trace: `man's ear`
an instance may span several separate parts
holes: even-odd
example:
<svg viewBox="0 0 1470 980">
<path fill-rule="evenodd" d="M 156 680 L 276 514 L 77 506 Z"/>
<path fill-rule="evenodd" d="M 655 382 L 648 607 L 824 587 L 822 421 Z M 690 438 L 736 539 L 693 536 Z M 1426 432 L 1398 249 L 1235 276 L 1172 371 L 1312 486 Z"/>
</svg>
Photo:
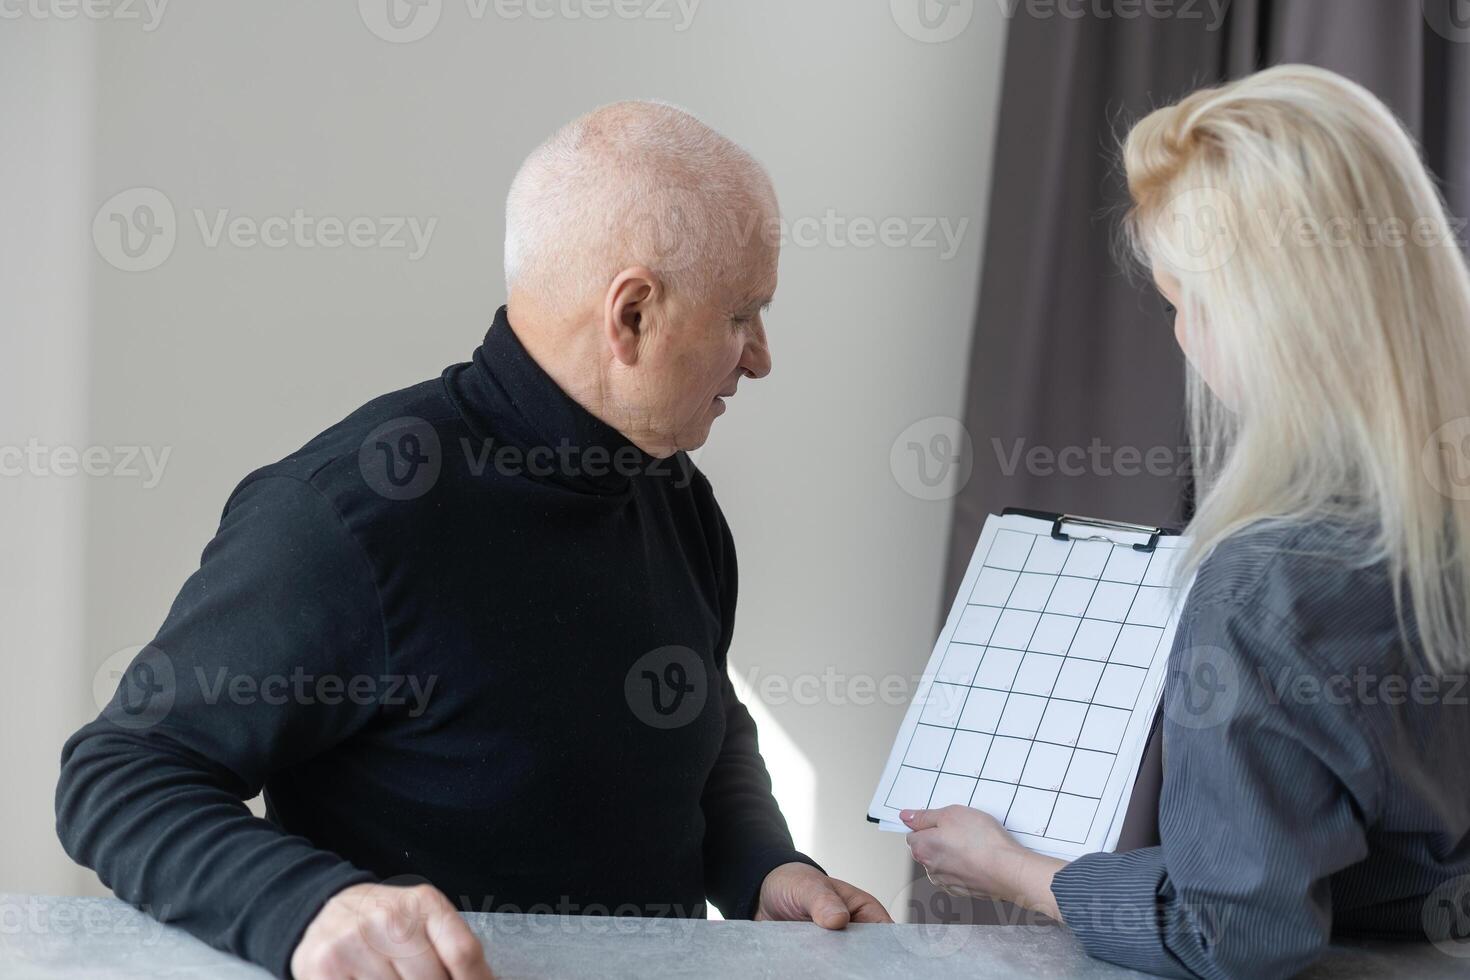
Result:
<svg viewBox="0 0 1470 980">
<path fill-rule="evenodd" d="M 617 359 L 627 367 L 637 363 L 641 342 L 645 337 L 649 326 L 648 315 L 653 305 L 660 297 L 661 287 L 657 277 L 648 267 L 636 266 L 621 271 L 613 280 L 606 293 L 604 312 L 604 334 L 609 347 Z"/>
</svg>

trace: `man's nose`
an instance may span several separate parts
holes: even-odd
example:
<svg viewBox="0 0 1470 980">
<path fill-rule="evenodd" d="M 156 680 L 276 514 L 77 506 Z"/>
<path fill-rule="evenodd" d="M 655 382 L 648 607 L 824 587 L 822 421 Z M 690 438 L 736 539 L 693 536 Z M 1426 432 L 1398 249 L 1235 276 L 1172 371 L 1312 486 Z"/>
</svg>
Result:
<svg viewBox="0 0 1470 980">
<path fill-rule="evenodd" d="M 770 373 L 772 365 L 771 354 L 765 333 L 762 328 L 750 341 L 746 346 L 740 365 L 747 376 L 758 379 L 763 378 Z"/>
</svg>

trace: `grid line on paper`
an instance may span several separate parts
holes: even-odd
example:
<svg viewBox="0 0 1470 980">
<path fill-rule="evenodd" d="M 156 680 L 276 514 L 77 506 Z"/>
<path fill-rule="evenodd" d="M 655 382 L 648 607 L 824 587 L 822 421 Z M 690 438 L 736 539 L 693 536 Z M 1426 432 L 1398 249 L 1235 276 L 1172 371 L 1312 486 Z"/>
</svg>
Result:
<svg viewBox="0 0 1470 980">
<path fill-rule="evenodd" d="M 1004 719 L 1006 710 L 1010 703 L 1011 697 L 1014 692 L 1015 675 L 1011 680 L 1011 690 L 1008 690 L 1001 706 L 1001 713 L 997 721 L 997 729 Z M 1021 761 L 1021 771 L 1016 778 L 1016 785 L 1019 790 L 1020 785 L 1020 781 L 1024 774 L 1025 765 L 1029 758 L 1031 747 L 1028 746 L 1026 757 Z M 1031 632 L 1028 635 L 1025 646 L 1029 647 L 1030 643 L 1041 620 L 1040 614 L 1037 615 L 1037 623 L 1033 625 Z M 987 751 L 987 762 L 990 752 L 994 749 L 996 737 L 1010 737 L 1008 736 L 999 736 L 997 732 L 997 736 L 993 736 Z M 1006 819 L 1009 819 L 1010 810 L 1014 807 L 1016 793 L 1013 793 L 1010 804 L 1007 807 Z M 1035 541 L 1034 535 L 1031 547 L 1034 549 Z M 1024 647 L 1022 653 L 1022 663 L 1024 663 Z M 1028 561 L 1030 554 L 1030 549 L 1028 549 Z M 983 766 L 980 774 L 983 776 Z M 1003 826 L 1006 820 L 1001 820 Z"/>
<path fill-rule="evenodd" d="M 1156 548 L 1145 565 L 1143 574 L 1140 578 L 1138 589 L 1130 603 L 1128 613 L 1124 615 L 1123 623 L 1127 624 L 1128 620 L 1131 615 L 1133 606 L 1144 587 L 1142 583 L 1146 580 L 1154 562 L 1160 558 L 1160 552 Z M 1159 636 L 1155 638 L 1149 661 L 1150 664 L 1154 663 L 1159 653 L 1159 647 L 1162 642 L 1162 631 Z M 1130 719 L 1138 707 L 1138 699 L 1142 691 L 1142 684 L 1135 693 L 1132 704 L 1126 709 L 1130 715 Z M 1119 632 L 1110 647 L 1108 657 L 1104 664 L 1111 664 L 1113 655 L 1116 651 L 1117 643 L 1122 634 L 1121 626 Z M 1084 714 L 1084 727 L 1086 722 L 1086 718 L 1091 712 L 1095 702 L 1089 701 L 1087 710 Z M 1098 814 L 1094 813 L 1093 820 L 1089 822 L 1088 835 L 1090 836 L 1092 825 L 1096 820 Z M 1096 697 L 1096 689 L 1101 683 L 1102 675 L 1100 671 L 1098 683 L 1094 686 L 1093 697 Z M 1113 753 L 1113 766 L 1117 765 L 1118 757 L 1117 753 Z M 1069 776 L 1071 764 L 1069 761 L 1068 774 Z M 1075 761 L 1075 755 L 1071 761 Z"/>
<path fill-rule="evenodd" d="M 1119 631 L 1113 638 L 1110 644 L 1107 656 L 1102 662 L 1105 666 L 1099 671 L 1098 680 L 1094 685 L 1083 716 L 1082 725 L 1079 731 L 1079 740 L 1081 736 L 1081 731 L 1085 730 L 1088 718 L 1091 716 L 1093 709 L 1096 705 L 1095 700 L 1098 688 L 1101 686 L 1103 674 L 1106 672 L 1106 664 L 1111 663 L 1113 654 L 1116 651 L 1118 639 L 1122 634 L 1121 625 Z M 1126 624 L 1133 605 L 1136 601 L 1139 593 L 1136 589 L 1129 603 L 1129 608 L 1122 618 L 1121 622 Z M 1069 760 L 1067 772 L 1064 773 L 1063 784 L 1065 786 L 1066 775 L 1070 775 L 1071 765 L 1075 758 L 1075 751 L 1074 756 Z M 1089 821 L 1088 830 L 1088 836 L 1090 836 L 1093 823 L 1096 821 L 1097 814 L 1094 812 L 1092 821 Z M 1117 761 L 1117 754 L 1114 752 L 1112 765 L 1116 767 Z M 1140 577 L 1140 584 L 1147 573 L 1147 565 L 1145 565 L 1144 575 Z M 1153 555 L 1150 555 L 1149 564 L 1153 559 Z M 1053 803 L 1053 814 L 1055 809 L 1055 800 Z M 1108 781 L 1104 780 L 1104 788 Z M 1048 824 L 1051 819 L 1049 815 Z"/>
<path fill-rule="evenodd" d="M 1090 617 L 1083 615 L 1076 615 L 1068 613 L 1044 612 L 1045 616 L 1078 620 L 1088 620 L 1096 622 L 1120 623 L 1122 625 L 1144 625 L 1142 624 L 1127 624 L 1120 620 L 1103 620 L 1096 617 Z M 1000 609 L 1011 610 L 1015 607 L 1003 607 L 985 603 L 970 603 L 966 605 L 980 606 L 991 609 Z M 1016 609 L 1015 611 L 1036 612 L 1035 610 Z M 969 643 L 970 641 L 955 640 L 956 643 Z M 1128 583 L 1108 583 L 1112 584 L 1130 584 Z"/>
<path fill-rule="evenodd" d="M 990 543 L 963 607 L 981 606 L 1001 610 L 983 641 L 949 639 L 944 656 L 955 646 L 980 651 L 968 683 L 937 679 L 943 672 L 944 657 L 927 691 L 928 698 L 945 691 L 948 699 L 930 722 L 921 720 L 914 726 L 899 762 L 899 772 L 910 770 L 899 804 L 891 802 L 900 777 L 889 787 L 889 805 L 903 805 L 924 791 L 921 773 L 929 777 L 926 806 L 933 806 L 938 794 L 951 801 L 968 792 L 972 804 L 985 784 L 993 791 L 1009 788 L 1010 795 L 990 798 L 1005 826 L 1024 797 L 1027 820 L 1036 819 L 1023 832 L 1051 836 L 1052 824 L 1058 821 L 1056 839 L 1083 843 L 1090 838 L 1120 756 L 1117 745 L 1107 752 L 1095 735 L 1114 733 L 1094 729 L 1092 748 L 1081 749 L 1081 735 L 1089 720 L 1103 708 L 1128 714 L 1121 722 L 1126 732 L 1144 687 L 1141 678 L 1127 706 L 1123 705 L 1134 670 L 1146 673 L 1156 661 L 1163 634 L 1155 608 L 1131 622 L 1146 588 L 1157 589 L 1156 583 L 1145 584 L 1165 554 L 1157 549 L 1141 564 L 1114 559 L 1122 545 L 1115 544 L 1102 555 L 1096 548 L 1084 554 L 1075 550 L 1076 542 L 1068 542 L 1066 550 L 1041 557 L 1036 548 L 1043 534 L 1004 528 Z M 995 675 L 982 684 L 980 671 L 995 650 L 1017 658 L 1003 688 Z M 1057 692 L 1068 663 L 1096 664 L 1099 672 L 1088 689 L 1076 685 L 1089 675 L 1074 676 L 1065 697 Z M 1109 639 L 1095 628 L 1088 648 L 1094 656 L 1073 654 L 1081 625 L 1094 619 L 1118 628 Z M 1009 753 L 1000 771 L 985 774 L 999 746 Z M 1124 605 L 1120 587 L 1100 596 L 1098 586 L 1105 582 L 1132 589 Z M 1028 702 L 1022 713 L 1006 721 L 1007 710 L 1022 703 L 1011 696 L 1024 694 Z M 1052 716 L 1052 704 L 1085 705 L 1079 722 L 1075 708 Z M 989 692 L 990 703 L 980 707 L 971 702 L 979 691 Z M 1006 565 L 991 564 L 1003 541 Z M 1092 589 L 1070 584 L 1064 596 L 1057 592 L 1064 583 L 1091 583 Z M 986 584 L 986 569 L 1012 578 L 993 578 Z M 1030 624 L 1006 612 L 1034 615 Z M 985 714 L 963 722 L 966 713 L 972 709 Z M 1093 576 L 1075 574 L 1076 568 L 1097 570 Z M 1076 622 L 1069 635 L 1059 620 Z M 967 748 L 961 747 L 960 732 L 969 733 Z M 1131 626 L 1127 647 L 1121 647 L 1126 628 Z M 1048 680 L 1051 658 L 1060 661 Z M 1007 635 L 995 636 L 1007 621 Z M 1111 702 L 1103 706 L 1097 700 L 1100 694 Z M 1030 735 L 1000 734 L 1030 730 Z M 924 743 L 914 748 L 922 731 Z M 979 736 L 987 737 L 982 751 Z M 1047 622 L 1045 636 L 1037 636 Z M 1028 776 L 1033 758 L 1037 764 Z M 972 726 L 988 725 L 992 731 Z"/>
<path fill-rule="evenodd" d="M 978 779 L 982 776 L 986 762 L 988 762 L 990 753 L 994 746 L 994 737 L 993 735 L 986 747 L 985 755 L 976 769 L 977 787 L 978 785 Z M 1031 535 L 1031 540 L 1027 547 L 1027 552 L 1026 559 L 1021 562 L 1022 569 L 1023 571 L 1035 546 L 1035 536 Z M 946 749 L 945 757 L 941 762 L 941 772 L 944 766 L 948 761 L 949 750 L 953 747 L 954 738 L 952 734 L 950 744 Z M 926 802 L 926 809 L 932 804 L 934 791 L 938 784 L 938 779 L 936 776 L 935 787 L 931 788 L 929 796 Z M 990 547 L 987 551 L 987 559 L 994 549 L 996 540 L 1000 539 L 998 534 L 992 541 Z M 1006 698 L 1002 705 L 1002 715 L 1004 711 L 1004 705 L 1009 701 L 1009 692 L 1007 692 Z M 958 725 L 959 717 L 957 716 L 955 720 L 955 730 L 958 731 Z M 990 647 L 987 644 L 986 654 L 982 655 L 982 664 L 984 656 L 988 655 Z M 1011 590 L 1008 591 L 1008 599 L 1011 592 L 1013 592 L 1015 587 L 1015 583 L 1013 583 Z M 970 696 L 968 690 L 965 697 L 966 704 Z M 1019 575 L 1021 574 L 1018 570 L 1017 577 L 1017 582 L 1020 581 Z M 986 566 L 983 559 L 982 561 L 982 568 Z M 960 712 L 963 712 L 963 704 Z M 971 799 L 973 799 L 973 790 Z"/>
<path fill-rule="evenodd" d="M 1061 572 L 1057 573 L 1018 573 L 1017 583 L 1013 583 L 1007 595 L 1009 601 L 1010 592 L 1014 592 L 1015 586 L 1019 581 L 1019 574 L 1043 574 L 1058 580 L 1065 579 L 1096 584 L 1105 581 L 1111 584 L 1120 584 L 1139 585 L 1139 583 L 1133 583 L 1110 580 L 1096 579 L 1069 573 Z M 978 605 L 993 608 L 1013 608 L 1004 603 L 1000 604 L 978 600 L 974 598 L 974 589 L 972 588 L 971 597 L 966 600 L 966 605 Z M 996 568 L 1003 571 L 1014 571 L 1007 569 L 1000 569 L 996 566 L 982 566 L 988 568 Z M 1072 615 L 1058 613 L 1054 615 Z M 1083 618 L 1078 615 L 1071 618 Z"/>
<path fill-rule="evenodd" d="M 1047 811 L 1047 818 L 1041 826 L 1041 832 L 1045 834 L 1057 807 L 1057 800 L 1061 792 L 1061 788 L 1066 782 L 1067 771 L 1072 767 L 1072 762 L 1076 757 L 1076 745 L 1068 746 L 1072 749 L 1073 753 L 1067 760 L 1067 770 L 1063 770 L 1061 774 L 1061 780 L 1057 784 L 1057 788 L 1053 789 L 1040 786 L 1033 786 L 1029 789 L 1037 789 L 1043 792 L 1054 793 L 1051 797 L 1051 806 Z M 1026 778 L 1026 768 L 1030 762 L 1030 757 L 1036 748 L 1036 743 L 1040 740 L 1035 738 L 1036 733 L 1032 732 L 1032 738 L 1028 738 L 1028 746 L 1026 746 L 1026 756 L 1020 764 L 1020 774 L 1016 778 L 1016 789 L 1026 784 L 1021 781 Z M 1010 814 L 1016 805 L 1016 797 L 1019 793 L 1015 795 L 1011 796 L 1011 802 L 1005 810 L 1005 818 L 1001 822 L 1001 826 L 1004 826 L 1010 818 Z M 1108 560 L 1104 560 L 1103 569 L 1098 570 L 1098 575 L 1097 579 L 1092 579 L 1093 583 L 1101 582 L 1103 573 L 1107 571 Z M 1093 709 L 1090 701 L 1087 709 L 1083 714 L 1082 723 L 1086 725 L 1086 717 Z M 1010 693 L 1005 694 L 1005 704 L 1010 704 Z M 1051 683 L 1051 689 L 1055 689 L 1056 684 L 1055 677 Z M 1113 654 L 1113 648 L 1108 648 L 1108 658 Z M 1138 598 L 1138 592 L 1133 593 L 1133 602 Z M 1041 718 L 1038 718 L 1038 733 L 1041 725 Z M 1132 601 L 1129 601 L 1129 611 L 1132 611 Z M 1117 639 L 1115 635 L 1113 639 L 1113 644 L 1117 645 Z M 1098 683 L 1101 683 L 1101 674 L 1098 674 Z M 1042 708 L 1042 717 L 1045 717 L 1045 708 Z M 1080 616 L 1075 619 L 1086 619 L 1086 616 Z M 1094 686 L 1094 696 L 1097 692 L 1097 686 Z M 997 730 L 1000 726 L 1000 720 L 997 720 Z M 1060 676 L 1061 672 L 1059 668 L 1056 676 Z M 1050 701 L 1050 690 L 1046 698 Z M 1088 828 L 1090 834 L 1091 832 L 1091 823 Z M 1083 613 L 1086 613 L 1086 608 L 1083 608 Z M 1145 566 L 1145 572 L 1147 572 L 1147 566 Z M 1126 613 L 1123 619 L 1127 619 Z M 1075 577 L 1086 577 L 1084 576 L 1072 576 Z M 1053 592 L 1056 586 L 1053 585 Z M 1010 681 L 1014 684 L 1014 679 Z M 1004 716 L 1004 706 L 1003 708 L 1003 718 Z M 1050 593 L 1047 598 L 1050 599 Z"/>
<path fill-rule="evenodd" d="M 979 783 L 979 779 L 984 778 L 985 769 L 991 753 L 995 746 L 997 738 L 1004 737 L 999 735 L 1000 726 L 1005 716 L 1006 710 L 1009 705 L 1015 682 L 1015 675 L 1013 675 L 1006 691 L 1005 696 L 1001 703 L 1000 712 L 996 720 L 996 733 L 993 733 L 986 749 L 985 757 L 976 769 L 976 790 L 978 790 Z M 1016 584 L 1020 583 L 1020 576 L 1025 573 L 1025 568 L 1029 563 L 1031 555 L 1034 552 L 1037 536 L 1032 535 L 1030 544 L 1028 546 L 1026 560 L 1021 563 L 1021 570 L 1017 572 Z M 1028 745 L 1026 756 L 1021 760 L 1020 771 L 1017 775 L 1015 785 L 1018 790 L 1022 784 L 1021 780 L 1025 777 L 1024 776 L 1026 765 L 1029 760 L 1031 750 L 1034 746 L 1034 742 Z M 1021 663 L 1024 663 L 1024 651 L 1025 647 L 1029 647 L 1041 620 L 1042 613 L 1038 612 L 1036 624 L 1034 624 L 1023 649 L 1023 654 Z M 1016 794 L 1013 791 L 1010 801 L 1007 805 L 1006 810 L 1006 814 L 1000 819 L 1003 826 L 1009 817 L 1010 811 L 1014 806 Z M 1055 590 L 1056 582 L 1060 580 L 1060 575 L 1054 577 L 1051 589 L 1049 589 L 1047 598 L 1049 602 L 1051 594 Z M 1010 595 L 1014 593 L 1015 584 L 1007 595 L 1007 602 L 1009 602 Z M 931 789 L 930 801 L 932 804 L 933 792 Z M 1043 601 L 1042 605 L 1043 611 L 1047 603 Z M 946 753 L 946 757 L 944 761 L 947 763 L 948 759 L 948 753 Z M 968 702 L 969 695 L 967 693 L 966 700 Z M 982 569 L 985 563 L 982 560 Z M 994 546 L 994 542 L 992 542 L 992 551 Z M 958 730 L 958 718 L 956 726 Z M 1062 565 L 1065 567 L 1065 560 Z M 936 778 L 936 788 L 937 786 L 937 776 Z M 972 791 L 972 801 L 974 791 Z M 1070 546 L 1068 550 L 1070 554 Z M 1020 665 L 1018 664 L 1018 672 Z M 953 742 L 952 738 L 951 747 Z"/>
<path fill-rule="evenodd" d="M 1047 701 L 1056 701 L 1068 704 L 1076 704 L 1089 705 L 1095 702 L 1071 698 L 1054 697 L 1048 696 Z M 982 729 L 969 728 L 957 724 L 954 728 L 958 731 L 974 732 L 980 734 L 993 734 Z M 971 690 L 988 691 L 1002 693 L 1002 689 L 985 687 L 978 685 L 970 685 Z M 920 722 L 924 725 L 933 725 L 929 722 Z M 1051 742 L 1048 744 L 1067 744 L 1058 742 Z M 1028 696 L 1042 697 L 1040 695 L 1023 695 Z M 948 685 L 958 687 L 963 685 Z M 1103 707 L 1113 707 L 1108 704 Z M 1041 741 L 1050 741 L 1048 740 L 1037 739 Z M 1129 710 L 1121 708 L 1117 710 Z"/>
<path fill-rule="evenodd" d="M 978 790 L 979 784 L 979 779 L 984 778 L 984 773 L 990 757 L 991 752 L 994 750 L 996 738 L 1000 737 L 998 731 L 1001 721 L 1004 717 L 1006 708 L 1009 704 L 1011 691 L 1008 689 L 1014 685 L 1014 674 L 1006 691 L 1000 707 L 1000 711 L 996 718 L 996 723 L 997 733 L 992 734 L 990 741 L 987 745 L 985 756 L 976 768 L 977 783 L 976 784 L 976 790 Z M 1020 580 L 1020 576 L 1029 562 L 1031 555 L 1035 549 L 1036 536 L 1031 534 L 1031 540 L 1028 546 L 1027 551 L 1026 560 L 1021 563 L 1021 570 L 1017 572 L 1017 584 Z M 1014 803 L 1015 793 L 1013 792 L 1006 808 L 1006 814 L 1001 817 L 1000 821 L 1003 827 L 1009 815 L 1010 810 Z M 1017 785 L 1019 788 L 1019 781 L 1024 772 L 1025 764 L 1025 760 L 1022 760 L 1021 771 L 1017 776 Z M 990 551 L 993 551 L 996 542 L 992 541 L 991 548 L 987 553 L 986 558 L 990 557 Z M 1029 646 L 1031 636 L 1028 636 L 1026 645 Z M 932 804 L 932 791 L 931 789 L 930 801 Z M 1040 615 L 1038 615 L 1037 624 L 1040 622 Z M 1034 635 L 1035 627 L 1033 625 L 1032 635 Z M 1014 592 L 1014 584 L 1010 591 Z M 967 694 L 966 701 L 968 702 L 969 694 Z M 1010 592 L 1006 598 L 1009 601 Z M 973 795 L 974 791 L 972 791 L 971 799 L 973 800 Z M 982 569 L 984 566 L 984 562 L 982 559 Z M 989 648 L 987 648 L 987 657 L 989 652 Z M 947 753 L 945 762 L 947 762 Z"/>
<path fill-rule="evenodd" d="M 1088 708 L 1084 713 L 1083 728 L 1086 727 L 1087 720 L 1096 704 L 1097 689 L 1101 686 L 1103 675 L 1106 671 L 1106 665 L 1112 663 L 1112 657 L 1117 647 L 1118 640 L 1122 634 L 1121 625 L 1119 631 L 1110 645 L 1107 658 L 1101 662 L 1105 665 L 1093 689 L 1093 692 L 1088 702 Z M 1129 608 L 1121 622 L 1126 623 L 1140 592 L 1136 591 L 1129 604 Z M 1131 713 L 1136 709 L 1138 692 L 1135 692 L 1133 703 L 1129 708 L 1119 710 L 1127 710 Z M 1151 565 L 1157 554 L 1157 548 L 1154 553 L 1150 555 L 1149 563 L 1145 565 L 1144 577 L 1146 577 L 1148 565 Z M 1153 652 L 1157 655 L 1157 649 Z"/>
<path fill-rule="evenodd" d="M 1010 785 L 1049 792 L 1064 793 L 1081 798 L 1101 801 L 1102 790 L 1095 796 L 1091 794 L 1072 791 L 1054 790 L 1049 787 L 1029 783 L 1020 782 Z M 931 773 L 937 775 L 963 775 L 942 769 L 934 769 L 903 762 L 901 767 L 921 772 Z M 1116 758 L 1117 753 L 1098 752 L 1098 754 L 1110 755 Z M 986 777 L 962 777 L 982 779 Z M 1042 743 L 1046 744 L 1057 744 L 1055 743 Z M 994 782 L 998 780 L 986 780 Z"/>
</svg>

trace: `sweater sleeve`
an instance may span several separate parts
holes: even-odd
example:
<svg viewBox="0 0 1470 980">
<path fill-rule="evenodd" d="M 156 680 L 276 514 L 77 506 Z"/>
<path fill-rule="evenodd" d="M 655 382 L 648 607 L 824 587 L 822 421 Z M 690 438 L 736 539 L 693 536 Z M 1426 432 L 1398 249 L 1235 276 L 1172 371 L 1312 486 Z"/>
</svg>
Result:
<svg viewBox="0 0 1470 980">
<path fill-rule="evenodd" d="M 381 675 L 386 654 L 376 591 L 366 559 L 328 501 L 307 483 L 288 477 L 268 477 L 245 484 L 232 499 L 198 569 L 184 585 L 157 636 L 122 673 L 118 689 L 99 717 L 72 736 L 63 748 L 56 800 L 57 832 L 68 854 L 97 873 L 119 897 L 213 945 L 288 977 L 291 953 L 312 918 L 332 893 L 373 876 L 252 814 L 243 802 L 261 791 L 267 779 L 331 748 L 368 724 L 377 707 L 362 697 L 340 696 L 354 677 Z"/>
<path fill-rule="evenodd" d="M 732 637 L 738 580 L 733 538 L 723 518 L 719 515 L 722 636 L 715 658 L 726 725 L 722 749 L 707 783 L 701 802 L 706 824 L 704 851 L 706 890 L 712 902 L 727 919 L 750 919 L 756 913 L 761 885 L 770 871 L 784 863 L 801 862 L 822 870 L 812 859 L 796 850 L 784 818 L 773 795 L 770 777 L 759 750 L 756 723 L 737 695 L 729 677 L 728 652 Z"/>
<path fill-rule="evenodd" d="M 1305 676 L 1320 677 L 1284 625 L 1260 608 L 1218 603 L 1198 609 L 1172 655 L 1165 695 L 1164 779 L 1159 812 L 1161 845 L 1129 852 L 1088 854 L 1056 873 L 1052 889 L 1063 918 L 1090 955 L 1128 967 L 1168 976 L 1265 980 L 1295 975 L 1328 946 L 1333 916 L 1329 877 L 1367 856 L 1362 797 L 1372 800 L 1373 787 L 1349 787 L 1370 769 L 1371 750 L 1350 706 L 1336 699 L 1293 699 L 1279 687 Z"/>
</svg>

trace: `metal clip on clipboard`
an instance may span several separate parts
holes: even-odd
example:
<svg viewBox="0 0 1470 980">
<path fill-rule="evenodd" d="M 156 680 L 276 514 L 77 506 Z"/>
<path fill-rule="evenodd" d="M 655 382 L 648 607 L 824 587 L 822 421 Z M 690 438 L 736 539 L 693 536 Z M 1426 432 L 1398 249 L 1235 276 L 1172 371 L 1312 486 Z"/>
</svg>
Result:
<svg viewBox="0 0 1470 980">
<path fill-rule="evenodd" d="M 1035 518 L 1052 522 L 1051 537 L 1061 541 L 1084 541 L 1101 540 L 1120 545 L 1128 542 L 1118 541 L 1102 533 L 1087 535 L 1069 534 L 1063 530 L 1064 524 L 1091 528 L 1101 531 L 1111 531 L 1148 536 L 1145 543 L 1130 543 L 1133 550 L 1146 553 L 1154 552 L 1162 535 L 1179 533 L 1167 528 L 1066 514 L 1060 514 L 1017 508 L 1005 508 L 1003 513 Z"/>
</svg>

